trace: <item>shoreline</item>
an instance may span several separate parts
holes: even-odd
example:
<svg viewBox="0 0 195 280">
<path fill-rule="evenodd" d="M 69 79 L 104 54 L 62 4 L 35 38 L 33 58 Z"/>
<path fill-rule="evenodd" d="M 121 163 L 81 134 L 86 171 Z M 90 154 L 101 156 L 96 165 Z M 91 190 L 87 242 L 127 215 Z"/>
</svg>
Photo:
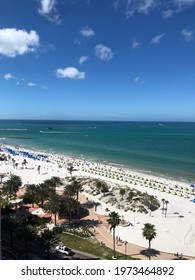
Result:
<svg viewBox="0 0 195 280">
<path fill-rule="evenodd" d="M 15 148 L 15 146 L 17 146 L 21 149 L 28 150 L 37 153 L 41 152 L 43 153 L 52 155 L 58 157 L 62 157 L 66 158 L 69 157 L 73 157 L 79 160 L 88 161 L 101 164 L 110 166 L 118 168 L 121 168 L 129 170 L 133 172 L 136 172 L 144 175 L 151 174 L 152 176 L 164 178 L 175 181 L 187 183 L 195 183 L 195 177 L 191 174 L 180 174 L 180 170 L 179 172 L 175 171 L 170 172 L 167 170 L 165 170 L 157 168 L 156 170 L 153 168 L 149 168 L 141 163 L 142 164 L 137 164 L 134 162 L 130 163 L 126 163 L 121 161 L 117 162 L 110 160 L 112 159 L 106 159 L 101 157 L 90 155 L 92 156 L 76 153 L 68 152 L 53 151 L 53 148 L 47 149 L 40 147 L 34 147 L 32 148 L 27 145 L 19 145 L 7 144 L 6 142 L 0 141 L 0 147 L 4 145 L 9 146 Z M 28 139 L 25 136 L 24 139 Z"/>
<path fill-rule="evenodd" d="M 32 149 L 25 148 L 18 146 L 17 147 L 5 144 L 5 145 L 1 144 L 0 146 L 0 150 L 3 149 L 7 149 L 5 148 L 11 149 L 16 152 L 20 151 L 24 151 L 30 154 L 37 155 L 37 154 L 41 154 L 48 157 L 49 161 L 56 163 L 59 165 L 62 165 L 62 169 L 63 167 L 67 168 L 67 163 L 71 163 L 71 161 L 74 167 L 75 161 L 77 165 L 78 164 L 86 166 L 99 166 L 102 168 L 108 168 L 115 171 L 116 172 L 120 172 L 124 173 L 131 174 L 152 180 L 156 180 L 168 184 L 179 184 L 185 186 L 183 187 L 188 187 L 191 183 L 191 181 L 182 181 L 178 179 L 180 178 L 166 177 L 165 175 L 153 173 L 152 171 L 147 171 L 136 169 L 131 169 L 127 167 L 123 164 L 117 163 L 117 164 L 104 161 L 102 162 L 98 160 L 85 158 L 84 158 L 82 154 L 80 157 L 75 157 L 74 155 L 70 154 L 60 154 L 50 151 L 50 152 L 42 150 Z M 25 155 L 20 155 L 23 156 Z"/>
<path fill-rule="evenodd" d="M 116 211 L 128 221 L 134 224 L 134 227 L 117 227 L 117 235 L 130 243 L 142 246 L 147 248 L 147 242 L 142 238 L 141 231 L 144 223 L 148 222 L 155 225 L 157 232 L 157 238 L 152 242 L 155 249 L 165 252 L 174 253 L 178 252 L 190 256 L 195 257 L 195 206 L 191 200 L 195 198 L 194 193 L 188 193 L 190 189 L 189 187 L 190 183 L 183 182 L 155 176 L 151 174 L 145 174 L 133 171 L 125 168 L 119 168 L 100 163 L 72 157 L 56 154 L 46 153 L 42 151 L 37 151 L 13 147 L 4 146 L 4 148 L 10 148 L 16 151 L 25 151 L 36 156 L 40 154 L 48 157 L 40 159 L 27 158 L 21 154 L 12 156 L 19 162 L 18 169 L 14 169 L 11 161 L 8 163 L 0 162 L 0 168 L 1 172 L 10 172 L 19 176 L 22 178 L 23 186 L 27 183 L 34 184 L 40 183 L 52 176 L 56 176 L 64 178 L 70 175 L 67 169 L 67 164 L 72 163 L 75 168 L 73 172 L 73 176 L 79 177 L 97 178 L 107 182 L 113 186 L 134 188 L 142 192 L 147 192 L 148 194 L 156 196 L 161 204 L 161 199 L 164 198 L 169 201 L 168 212 L 167 218 L 163 217 L 161 207 L 150 215 L 138 212 L 126 211 L 110 205 L 103 200 L 101 196 L 90 196 L 94 200 L 101 201 L 101 206 L 98 210 L 100 214 L 109 215 L 105 208 Z M 27 169 L 22 169 L 22 160 L 27 159 Z M 38 174 L 37 169 L 38 164 L 41 166 L 41 174 Z M 8 154 L 1 145 L 0 149 L 3 149 L 0 154 Z M 85 188 L 85 194 L 90 195 Z M 164 188 L 162 192 L 162 185 Z"/>
</svg>

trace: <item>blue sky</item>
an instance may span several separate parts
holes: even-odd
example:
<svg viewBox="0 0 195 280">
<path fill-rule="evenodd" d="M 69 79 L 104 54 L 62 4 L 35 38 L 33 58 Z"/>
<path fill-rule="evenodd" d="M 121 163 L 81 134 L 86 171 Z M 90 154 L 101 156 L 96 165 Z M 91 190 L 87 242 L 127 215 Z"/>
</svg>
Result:
<svg viewBox="0 0 195 280">
<path fill-rule="evenodd" d="M 0 86 L 1 102 L 0 119 L 51 119 L 74 120 L 112 120 L 179 121 L 195 121 L 195 0 L 67 0 L 8 0 L 0 2 Z"/>
</svg>

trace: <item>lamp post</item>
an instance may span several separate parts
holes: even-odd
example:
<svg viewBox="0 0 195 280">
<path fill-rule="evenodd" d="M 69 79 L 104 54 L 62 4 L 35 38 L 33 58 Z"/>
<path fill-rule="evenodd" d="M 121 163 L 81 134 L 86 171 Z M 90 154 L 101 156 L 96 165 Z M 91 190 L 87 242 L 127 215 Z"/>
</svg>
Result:
<svg viewBox="0 0 195 280">
<path fill-rule="evenodd" d="M 126 260 L 127 250 L 127 246 L 128 242 L 126 241 L 124 242 L 125 250 L 125 258 Z"/>
</svg>

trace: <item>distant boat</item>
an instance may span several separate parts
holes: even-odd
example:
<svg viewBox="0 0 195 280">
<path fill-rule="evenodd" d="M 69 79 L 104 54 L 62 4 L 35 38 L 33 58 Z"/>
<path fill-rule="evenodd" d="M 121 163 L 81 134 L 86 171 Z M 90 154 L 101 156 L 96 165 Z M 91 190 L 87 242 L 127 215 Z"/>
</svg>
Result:
<svg viewBox="0 0 195 280">
<path fill-rule="evenodd" d="M 50 130 L 54 129 L 52 127 L 48 127 L 49 131 Z"/>
</svg>

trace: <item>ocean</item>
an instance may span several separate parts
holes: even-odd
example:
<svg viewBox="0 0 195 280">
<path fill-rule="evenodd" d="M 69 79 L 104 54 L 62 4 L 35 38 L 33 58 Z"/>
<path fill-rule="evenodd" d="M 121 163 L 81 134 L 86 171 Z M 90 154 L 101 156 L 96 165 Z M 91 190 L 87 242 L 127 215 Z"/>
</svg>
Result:
<svg viewBox="0 0 195 280">
<path fill-rule="evenodd" d="M 178 179 L 178 180 L 195 182 L 195 123 L 175 122 L 141 122 L 99 121 L 68 121 L 14 120 L 0 120 L 0 144 L 5 144 L 13 146 L 47 152 L 56 154 L 67 155 L 87 160 L 103 162 L 123 168 L 128 168 L 143 172 L 149 172 L 170 178 Z"/>
</svg>

